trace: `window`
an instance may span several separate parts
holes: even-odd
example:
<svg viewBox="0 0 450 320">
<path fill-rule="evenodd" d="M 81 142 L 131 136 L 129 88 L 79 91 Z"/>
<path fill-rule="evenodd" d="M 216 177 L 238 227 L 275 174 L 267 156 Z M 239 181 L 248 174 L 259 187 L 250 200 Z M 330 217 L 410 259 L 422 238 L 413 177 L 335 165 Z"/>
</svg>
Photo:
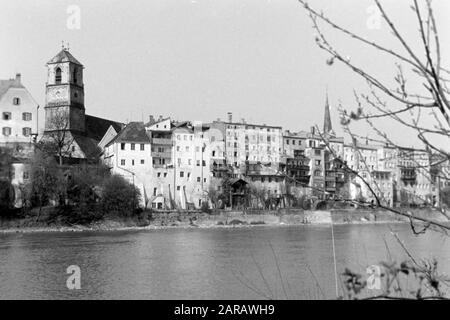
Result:
<svg viewBox="0 0 450 320">
<path fill-rule="evenodd" d="M 197 166 L 200 166 L 200 160 L 197 160 L 196 163 Z"/>
<path fill-rule="evenodd" d="M 132 166 L 136 165 L 135 164 L 135 160 L 133 158 L 132 160 Z"/>
<path fill-rule="evenodd" d="M 27 137 L 31 135 L 31 128 L 27 127 L 25 127 L 22 129 L 22 133 L 24 137 L 25 136 Z"/>
<path fill-rule="evenodd" d="M 3 135 L 7 136 L 11 135 L 11 128 L 9 127 L 3 127 L 2 130 Z"/>
<path fill-rule="evenodd" d="M 202 166 L 206 166 L 206 161 L 204 159 L 202 162 Z"/>
<path fill-rule="evenodd" d="M 121 143 L 121 150 L 125 150 L 125 143 Z"/>
<path fill-rule="evenodd" d="M 181 189 L 180 186 L 177 186 L 177 191 L 179 191 Z"/>
<path fill-rule="evenodd" d="M 22 115 L 22 120 L 27 121 L 31 121 L 32 119 L 32 114 L 28 112 L 24 112 Z"/>
<path fill-rule="evenodd" d="M 77 71 L 78 71 L 76 67 L 75 67 L 73 71 L 72 77 L 73 83 L 77 84 L 77 79 L 78 81 L 77 76 Z"/>
<path fill-rule="evenodd" d="M 143 164 L 145 163 L 145 160 L 143 159 L 141 159 L 140 163 Z"/>
<path fill-rule="evenodd" d="M 216 152 L 217 151 L 212 151 L 212 156 L 214 157 Z"/>
<path fill-rule="evenodd" d="M 11 120 L 12 116 L 11 117 L 11 112 L 3 112 L 3 120 Z"/>
<path fill-rule="evenodd" d="M 201 178 L 199 177 L 197 177 L 197 182 L 201 182 Z"/>
<path fill-rule="evenodd" d="M 124 166 L 125 164 L 125 159 L 121 159 L 121 165 Z"/>
<path fill-rule="evenodd" d="M 29 178 L 29 172 L 28 171 L 24 171 L 23 174 L 23 178 L 24 180 L 28 180 Z"/>
<path fill-rule="evenodd" d="M 145 145 L 144 144 L 140 144 L 140 150 L 143 151 L 145 150 Z"/>
<path fill-rule="evenodd" d="M 72 146 L 71 150 L 73 151 L 71 152 L 75 152 L 75 146 Z"/>
<path fill-rule="evenodd" d="M 13 105 L 20 105 L 20 98 L 16 97 L 14 97 L 13 100 Z"/>
<path fill-rule="evenodd" d="M 184 172 L 182 171 L 180 171 L 180 178 L 183 178 L 184 176 Z"/>
<path fill-rule="evenodd" d="M 205 177 L 204 179 L 204 183 L 206 183 L 207 179 Z"/>
<path fill-rule="evenodd" d="M 153 196 L 156 196 L 157 194 L 157 188 L 154 188 L 153 191 Z"/>
<path fill-rule="evenodd" d="M 135 148 L 135 144 L 133 143 L 131 143 L 131 150 L 133 150 L 134 152 Z"/>
<path fill-rule="evenodd" d="M 55 71 L 55 82 L 56 84 L 60 84 L 62 80 L 61 69 L 58 67 Z"/>
<path fill-rule="evenodd" d="M 158 172 L 157 175 L 158 179 L 161 175 L 161 172 Z"/>
</svg>

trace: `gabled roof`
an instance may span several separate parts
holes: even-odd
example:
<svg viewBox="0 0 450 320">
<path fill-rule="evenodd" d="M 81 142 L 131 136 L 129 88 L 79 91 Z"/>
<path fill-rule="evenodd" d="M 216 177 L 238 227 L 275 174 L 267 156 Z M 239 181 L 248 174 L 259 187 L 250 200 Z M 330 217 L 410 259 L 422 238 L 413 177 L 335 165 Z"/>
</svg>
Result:
<svg viewBox="0 0 450 320">
<path fill-rule="evenodd" d="M 25 88 L 21 83 L 14 79 L 10 79 L 8 80 L 0 80 L 0 98 L 11 88 Z"/>
<path fill-rule="evenodd" d="M 67 49 L 63 49 L 54 57 L 49 61 L 48 60 L 47 64 L 51 64 L 60 63 L 69 62 L 82 66 L 82 64 L 75 58 L 73 56 Z"/>
<path fill-rule="evenodd" d="M 98 145 L 100 148 L 104 148 L 118 133 L 114 128 L 113 126 L 112 127 L 111 125 L 105 133 L 103 137 L 98 144 Z"/>
<path fill-rule="evenodd" d="M 130 122 L 117 134 L 115 138 L 110 141 L 107 146 L 113 143 L 129 142 L 140 143 L 149 143 L 151 142 L 150 138 L 147 134 L 144 124 L 141 122 Z"/>
</svg>

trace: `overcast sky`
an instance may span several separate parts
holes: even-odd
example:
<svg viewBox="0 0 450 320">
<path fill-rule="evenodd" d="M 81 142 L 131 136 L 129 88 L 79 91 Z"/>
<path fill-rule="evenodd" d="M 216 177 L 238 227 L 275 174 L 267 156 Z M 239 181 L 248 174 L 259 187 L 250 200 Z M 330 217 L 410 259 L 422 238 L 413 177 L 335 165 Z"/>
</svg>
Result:
<svg viewBox="0 0 450 320">
<path fill-rule="evenodd" d="M 62 40 L 70 43 L 70 51 L 84 66 L 86 113 L 120 121 L 148 119 L 149 114 L 169 116 L 181 120 L 185 119 L 209 121 L 219 118 L 225 119 L 228 111 L 233 112 L 235 120 L 244 118 L 248 121 L 282 126 L 291 130 L 308 130 L 314 124 L 322 125 L 326 89 L 328 89 L 334 127 L 340 132 L 336 107 L 339 101 L 350 107 L 354 107 L 353 90 L 366 88 L 363 81 L 339 64 L 326 65 L 327 55 L 316 46 L 310 20 L 298 2 L 294 0 L 167 0 L 100 1 L 0 0 L 0 79 L 12 78 L 16 72 L 22 73 L 23 82 L 42 107 L 45 103 L 46 62 L 60 51 Z M 370 27 L 373 1 L 366 0 L 318 0 L 309 2 L 350 29 L 394 48 L 398 46 L 384 24 L 377 28 Z M 355 62 L 389 79 L 393 77 L 392 67 L 383 56 L 331 32 L 335 44 Z M 411 1 L 384 1 L 388 10 L 408 39 L 417 40 L 417 28 L 408 12 Z M 450 11 L 450 1 L 434 0 L 441 39 L 449 39 L 450 22 L 447 18 Z M 69 5 L 77 5 L 81 11 L 80 29 L 67 28 L 68 10 Z M 449 55 L 450 41 L 442 40 L 444 58 Z M 419 46 L 419 41 L 411 41 L 414 48 Z"/>
</svg>

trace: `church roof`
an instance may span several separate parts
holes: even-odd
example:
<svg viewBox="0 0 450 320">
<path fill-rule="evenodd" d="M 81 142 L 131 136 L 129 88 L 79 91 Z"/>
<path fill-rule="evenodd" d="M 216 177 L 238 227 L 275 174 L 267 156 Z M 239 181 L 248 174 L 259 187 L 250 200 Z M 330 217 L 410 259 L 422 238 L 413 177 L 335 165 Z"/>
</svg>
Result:
<svg viewBox="0 0 450 320">
<path fill-rule="evenodd" d="M 326 134 L 333 134 L 333 132 L 331 120 L 329 103 L 328 99 L 328 95 L 327 93 L 326 99 L 325 110 L 324 119 L 324 123 L 323 132 Z"/>
<path fill-rule="evenodd" d="M 99 147 L 98 146 L 98 141 L 82 134 L 72 133 L 73 138 L 84 154 L 86 158 L 90 159 L 95 158 L 99 155 L 101 151 Z"/>
<path fill-rule="evenodd" d="M 97 144 L 101 140 L 111 125 L 118 133 L 122 128 L 124 124 L 117 122 L 97 117 L 89 115 L 85 115 L 85 135 L 90 138 L 97 140 Z"/>
<path fill-rule="evenodd" d="M 63 49 L 54 57 L 49 61 L 46 63 L 49 64 L 62 63 L 67 62 L 71 62 L 78 65 L 82 66 L 82 64 L 75 58 L 73 56 L 67 49 Z"/>
</svg>

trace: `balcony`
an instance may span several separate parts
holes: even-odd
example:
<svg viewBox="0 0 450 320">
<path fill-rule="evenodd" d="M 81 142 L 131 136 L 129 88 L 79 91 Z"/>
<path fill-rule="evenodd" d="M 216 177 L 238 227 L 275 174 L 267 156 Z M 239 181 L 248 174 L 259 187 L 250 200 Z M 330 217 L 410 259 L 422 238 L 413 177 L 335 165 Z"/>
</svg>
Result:
<svg viewBox="0 0 450 320">
<path fill-rule="evenodd" d="M 152 151 L 151 154 L 152 157 L 157 158 L 171 158 L 172 156 L 172 152 L 160 152 Z"/>
<path fill-rule="evenodd" d="M 172 145 L 172 139 L 170 138 L 152 138 L 152 144 L 157 145 Z"/>
</svg>

